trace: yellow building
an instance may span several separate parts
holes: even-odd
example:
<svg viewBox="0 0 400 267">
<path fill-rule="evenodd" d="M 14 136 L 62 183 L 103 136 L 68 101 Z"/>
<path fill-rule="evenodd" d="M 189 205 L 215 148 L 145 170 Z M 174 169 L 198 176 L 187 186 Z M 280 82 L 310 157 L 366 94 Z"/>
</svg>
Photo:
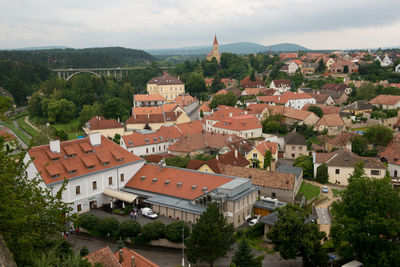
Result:
<svg viewBox="0 0 400 267">
<path fill-rule="evenodd" d="M 170 112 L 142 114 L 138 114 L 134 113 L 126 122 L 127 131 L 137 130 L 141 130 L 146 129 L 155 131 L 159 129 L 161 126 L 165 126 L 179 124 L 183 123 L 190 122 L 190 118 L 183 112 L 175 111 Z"/>
<path fill-rule="evenodd" d="M 220 63 L 220 61 L 221 55 L 218 50 L 218 45 L 219 47 L 216 35 L 215 36 L 213 44 L 213 50 L 208 53 L 206 58 L 209 62 L 210 60 L 211 62 L 212 58 L 216 58 L 216 59 L 219 65 Z"/>
<path fill-rule="evenodd" d="M 163 76 L 156 77 L 151 79 L 147 84 L 147 91 L 149 95 L 156 94 L 158 94 L 165 98 L 167 101 L 171 101 L 175 99 L 178 95 L 186 93 L 185 92 L 185 85 L 179 78 L 172 76 L 165 72 Z"/>
<path fill-rule="evenodd" d="M 271 171 L 275 171 L 276 163 L 276 162 L 278 158 L 278 150 L 277 143 L 268 142 L 264 142 L 259 144 L 255 147 L 248 153 L 247 152 L 246 159 L 250 162 L 252 162 L 252 167 L 255 168 L 264 168 L 264 158 L 267 150 L 271 151 L 271 166 L 269 167 Z"/>
</svg>

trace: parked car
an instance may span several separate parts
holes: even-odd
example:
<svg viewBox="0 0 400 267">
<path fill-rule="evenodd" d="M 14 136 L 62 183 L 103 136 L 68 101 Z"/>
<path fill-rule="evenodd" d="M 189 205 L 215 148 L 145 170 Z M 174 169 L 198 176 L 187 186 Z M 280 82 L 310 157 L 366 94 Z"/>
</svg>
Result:
<svg viewBox="0 0 400 267">
<path fill-rule="evenodd" d="M 248 226 L 253 226 L 259 222 L 260 215 L 258 215 L 258 217 L 251 220 L 250 220 L 248 224 L 250 225 Z"/>
<path fill-rule="evenodd" d="M 159 216 L 157 214 L 153 212 L 151 208 L 144 207 L 146 208 L 142 208 L 141 211 L 142 215 L 146 217 L 153 218 L 151 219 L 155 219 Z"/>
<path fill-rule="evenodd" d="M 329 191 L 328 187 L 327 186 L 323 186 L 322 189 L 322 193 L 328 193 Z"/>
</svg>

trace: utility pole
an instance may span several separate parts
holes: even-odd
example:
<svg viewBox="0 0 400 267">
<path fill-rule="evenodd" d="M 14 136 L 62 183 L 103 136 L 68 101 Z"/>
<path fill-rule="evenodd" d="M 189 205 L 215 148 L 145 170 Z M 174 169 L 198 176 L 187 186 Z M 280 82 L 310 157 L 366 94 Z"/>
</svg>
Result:
<svg viewBox="0 0 400 267">
<path fill-rule="evenodd" d="M 185 266 L 184 251 L 184 226 L 182 229 L 182 266 Z"/>
</svg>

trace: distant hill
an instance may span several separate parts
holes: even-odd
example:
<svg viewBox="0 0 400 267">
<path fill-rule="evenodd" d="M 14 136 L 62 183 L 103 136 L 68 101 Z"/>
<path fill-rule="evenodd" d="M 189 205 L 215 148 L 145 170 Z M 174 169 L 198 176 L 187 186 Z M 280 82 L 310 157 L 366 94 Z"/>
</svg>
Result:
<svg viewBox="0 0 400 267">
<path fill-rule="evenodd" d="M 264 46 L 256 43 L 248 42 L 238 42 L 229 44 L 219 45 L 219 51 L 222 53 L 226 52 L 230 53 L 241 54 L 246 54 L 264 52 L 269 52 L 269 46 Z M 197 46 L 193 47 L 174 48 L 164 49 L 152 49 L 144 50 L 153 55 L 204 55 L 211 51 L 211 46 Z M 310 49 L 296 44 L 288 43 L 282 43 L 282 44 L 271 45 L 271 51 L 277 52 L 306 51 Z"/>
<path fill-rule="evenodd" d="M 29 62 L 35 64 L 43 64 L 50 68 L 84 68 L 107 67 L 115 67 L 134 66 L 147 64 L 157 60 L 156 58 L 143 50 L 130 49 L 119 47 L 106 47 L 104 48 L 96 48 L 74 49 L 69 48 L 59 49 L 29 50 L 0 50 L 0 60 L 6 60 L 8 59 L 21 62 Z"/>
<path fill-rule="evenodd" d="M 66 49 L 70 47 L 62 46 L 41 46 L 39 47 L 29 47 L 13 49 L 7 49 L 10 50 L 41 50 L 58 49 Z"/>
</svg>

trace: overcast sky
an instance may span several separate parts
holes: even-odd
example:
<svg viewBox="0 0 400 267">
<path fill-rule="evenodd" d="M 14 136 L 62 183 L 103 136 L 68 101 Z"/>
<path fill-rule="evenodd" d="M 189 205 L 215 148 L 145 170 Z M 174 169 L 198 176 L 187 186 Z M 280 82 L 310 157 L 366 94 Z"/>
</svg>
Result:
<svg viewBox="0 0 400 267">
<path fill-rule="evenodd" d="M 215 32 L 220 44 L 248 41 L 266 45 L 288 42 L 299 44 L 311 49 L 330 49 L 371 48 L 393 46 L 400 46 L 400 0 L 240 0 L 140 0 L 69 0 L 65 1 L 57 0 L 0 0 L 0 49 L 58 45 L 76 48 L 114 46 L 120 46 L 139 49 L 184 47 L 188 46 L 211 45 Z"/>
</svg>

